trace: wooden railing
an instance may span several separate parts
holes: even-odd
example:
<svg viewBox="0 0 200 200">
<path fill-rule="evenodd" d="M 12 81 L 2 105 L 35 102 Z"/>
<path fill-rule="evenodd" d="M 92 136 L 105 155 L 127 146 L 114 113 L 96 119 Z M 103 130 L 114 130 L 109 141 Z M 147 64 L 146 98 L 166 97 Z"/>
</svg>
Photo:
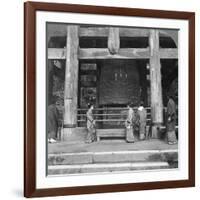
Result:
<svg viewBox="0 0 200 200">
<path fill-rule="evenodd" d="M 112 127 L 110 128 L 117 127 L 124 127 L 124 123 L 126 119 L 127 115 L 127 111 L 128 109 L 124 107 L 106 107 L 102 108 L 95 108 L 93 111 L 93 115 L 96 122 L 97 129 L 98 128 L 107 128 Z M 86 117 L 86 113 L 88 109 L 83 108 L 79 108 L 77 111 L 77 117 L 78 127 L 86 127 L 86 121 L 87 121 Z M 146 107 L 147 113 L 147 125 L 150 126 L 151 124 L 151 109 L 150 107 Z M 165 127 L 166 117 L 166 108 L 164 108 L 163 111 L 163 120 L 164 118 L 163 128 Z M 134 109 L 135 113 L 137 112 L 137 107 L 132 108 Z M 178 111 L 177 109 L 177 113 L 178 115 Z"/>
<path fill-rule="evenodd" d="M 127 115 L 127 108 L 123 107 L 105 107 L 103 108 L 95 108 L 93 111 L 93 115 L 96 122 L 96 126 L 99 128 L 107 128 L 120 127 L 124 127 L 124 123 L 126 119 Z M 77 118 L 78 126 L 81 127 L 85 127 L 86 125 L 86 115 L 87 109 L 78 109 Z M 147 109 L 147 120 L 150 124 L 151 118 L 151 110 L 148 106 Z M 137 109 L 135 106 L 134 111 L 138 110 Z"/>
</svg>

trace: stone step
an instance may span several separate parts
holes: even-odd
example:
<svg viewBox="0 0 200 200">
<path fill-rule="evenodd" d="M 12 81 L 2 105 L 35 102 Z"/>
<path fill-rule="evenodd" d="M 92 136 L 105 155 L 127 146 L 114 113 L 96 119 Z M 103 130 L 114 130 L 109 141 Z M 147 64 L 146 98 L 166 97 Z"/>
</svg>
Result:
<svg viewBox="0 0 200 200">
<path fill-rule="evenodd" d="M 121 128 L 118 128 L 114 129 L 96 129 L 96 133 L 101 134 L 103 137 L 103 135 L 107 136 L 107 134 L 109 134 L 120 135 L 125 136 L 125 128 L 119 129 Z"/>
<path fill-rule="evenodd" d="M 48 165 L 72 165 L 83 164 L 110 163 L 108 164 L 115 163 L 126 163 L 132 162 L 130 163 L 139 162 L 176 162 L 178 159 L 178 150 L 176 149 L 172 149 L 170 150 L 134 150 L 118 151 L 96 152 L 92 152 L 70 153 L 63 153 L 49 154 L 48 157 Z"/>
<path fill-rule="evenodd" d="M 102 138 L 110 137 L 111 138 L 117 138 L 115 137 L 125 138 L 126 135 L 125 128 L 121 129 L 117 128 L 119 129 L 96 129 L 97 141 L 98 141 Z"/>
<path fill-rule="evenodd" d="M 171 168 L 170 167 L 168 163 L 169 162 L 142 162 L 132 163 L 126 162 L 128 163 L 106 163 L 92 164 L 88 164 L 68 165 L 57 165 L 49 166 L 48 169 L 48 175 L 74 174 L 87 173 L 109 172 L 119 172 L 145 170 L 165 169 Z"/>
</svg>

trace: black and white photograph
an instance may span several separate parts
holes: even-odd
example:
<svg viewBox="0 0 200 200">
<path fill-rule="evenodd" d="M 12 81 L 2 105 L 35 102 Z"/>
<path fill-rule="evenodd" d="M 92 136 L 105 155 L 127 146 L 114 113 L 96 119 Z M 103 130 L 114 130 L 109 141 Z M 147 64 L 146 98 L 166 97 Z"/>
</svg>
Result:
<svg viewBox="0 0 200 200">
<path fill-rule="evenodd" d="M 85 24 L 78 24 L 47 22 L 46 27 L 46 141 L 47 150 L 46 161 L 47 176 L 66 176 L 80 174 L 130 173 L 150 171 L 179 170 L 179 125 L 178 121 L 179 93 L 179 59 L 178 55 L 179 39 L 179 29 L 172 29 L 117 26 Z"/>
<path fill-rule="evenodd" d="M 146 9 L 130 7 L 115 7 L 54 3 L 28 2 L 24 4 L 25 12 L 24 22 L 25 30 L 24 44 L 25 48 L 24 57 L 24 181 L 24 197 L 35 197 L 133 191 L 171 188 L 190 187 L 195 186 L 195 44 L 195 14 L 192 12 Z"/>
</svg>

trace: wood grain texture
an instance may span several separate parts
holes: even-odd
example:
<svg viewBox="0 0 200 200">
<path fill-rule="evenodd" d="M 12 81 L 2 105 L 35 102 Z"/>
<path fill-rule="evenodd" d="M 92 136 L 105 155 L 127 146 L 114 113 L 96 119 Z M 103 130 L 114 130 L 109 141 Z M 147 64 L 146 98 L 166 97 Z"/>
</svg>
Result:
<svg viewBox="0 0 200 200">
<path fill-rule="evenodd" d="M 118 53 L 113 55 L 111 54 L 110 53 L 108 49 L 99 48 L 91 48 L 89 49 L 79 49 L 79 58 L 82 59 L 130 59 L 145 58 L 149 58 L 149 49 L 147 48 L 129 48 L 119 49 Z"/>
<path fill-rule="evenodd" d="M 111 54 L 110 53 L 108 49 L 100 48 L 86 48 L 88 49 L 81 48 L 80 50 L 79 48 L 78 57 L 80 59 L 149 59 L 150 57 L 150 53 L 149 48 L 123 48 L 119 49 L 118 53 L 113 55 Z M 178 50 L 175 48 L 162 48 L 158 53 L 159 57 L 163 59 L 177 59 L 178 57 Z M 66 59 L 66 52 L 67 50 L 63 48 L 48 48 L 48 59 Z"/>
<path fill-rule="evenodd" d="M 78 83 L 78 47 L 79 43 L 78 36 L 78 26 L 74 25 L 69 25 L 71 26 L 68 26 L 67 48 L 66 60 L 65 77 L 64 99 L 64 105 L 65 109 L 64 114 L 64 124 L 76 124 L 77 114 L 77 103 Z"/>
<path fill-rule="evenodd" d="M 109 27 L 103 26 L 105 27 L 95 25 L 94 27 L 83 27 L 85 26 L 80 27 L 79 33 L 79 37 L 108 37 L 109 33 Z M 140 28 L 124 27 L 123 28 L 119 28 L 119 36 L 122 37 L 148 37 L 149 35 L 149 29 Z M 51 37 L 67 37 L 67 22 L 65 27 L 64 25 L 63 27 L 63 23 L 49 23 L 47 27 L 48 38 Z M 159 33 L 161 37 L 169 37 L 173 38 L 176 44 L 178 43 L 178 37 L 177 30 L 168 30 L 162 29 L 164 30 L 159 30 Z"/>
<path fill-rule="evenodd" d="M 152 29 L 150 31 L 149 43 L 150 45 L 150 79 L 151 99 L 151 103 L 152 121 L 153 123 L 157 123 L 162 124 L 163 122 L 163 112 L 162 93 L 161 73 L 161 67 L 159 53 L 159 34 L 158 30 Z"/>
<path fill-rule="evenodd" d="M 111 27 L 109 28 L 108 43 L 108 47 L 110 54 L 112 54 L 113 55 L 118 53 L 120 46 L 120 39 L 119 32 L 119 28 L 115 27 Z"/>
</svg>

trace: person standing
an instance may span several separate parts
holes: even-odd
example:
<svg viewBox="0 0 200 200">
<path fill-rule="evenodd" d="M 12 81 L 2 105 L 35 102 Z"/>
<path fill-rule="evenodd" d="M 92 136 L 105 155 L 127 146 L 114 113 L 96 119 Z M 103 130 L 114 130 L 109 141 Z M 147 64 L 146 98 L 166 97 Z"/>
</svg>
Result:
<svg viewBox="0 0 200 200">
<path fill-rule="evenodd" d="M 177 140 L 175 132 L 176 120 L 176 106 L 172 96 L 168 96 L 167 113 L 167 138 L 168 144 L 177 144 Z"/>
<path fill-rule="evenodd" d="M 95 122 L 92 111 L 93 111 L 94 107 L 92 104 L 89 104 L 88 107 L 89 108 L 86 114 L 87 120 L 87 130 L 86 143 L 90 143 L 95 141 L 96 139 L 96 133 L 95 126 Z"/>
<path fill-rule="evenodd" d="M 146 109 L 144 107 L 143 102 L 141 102 L 139 107 L 138 108 L 137 115 L 138 113 L 139 128 L 139 138 L 140 140 L 144 140 L 146 136 L 145 134 L 146 130 L 147 113 Z"/>
<path fill-rule="evenodd" d="M 130 104 L 128 104 L 127 109 L 128 107 L 127 118 L 125 122 L 126 132 L 126 141 L 129 142 L 134 142 L 134 134 L 133 125 L 135 117 L 134 111 L 133 110 Z"/>
<path fill-rule="evenodd" d="M 59 104 L 59 99 L 56 99 L 56 97 L 54 97 L 54 100 L 53 104 L 50 104 L 47 109 L 47 127 L 48 137 L 48 141 L 49 143 L 53 143 L 57 141 L 57 134 L 59 126 L 59 112 L 58 108 Z"/>
</svg>

